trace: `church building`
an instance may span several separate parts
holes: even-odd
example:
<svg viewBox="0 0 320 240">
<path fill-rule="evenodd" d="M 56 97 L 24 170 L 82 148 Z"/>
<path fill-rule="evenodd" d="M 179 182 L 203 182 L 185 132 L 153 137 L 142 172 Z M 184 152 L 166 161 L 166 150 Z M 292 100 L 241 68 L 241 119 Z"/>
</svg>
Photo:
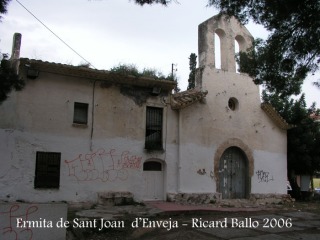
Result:
<svg viewBox="0 0 320 240">
<path fill-rule="evenodd" d="M 235 58 L 235 45 L 243 52 L 252 45 L 253 36 L 234 17 L 214 16 L 198 26 L 198 51 L 199 66 L 197 70 L 195 88 L 178 93 L 173 93 L 176 83 L 170 80 L 124 75 L 107 71 L 54 63 L 20 57 L 21 34 L 15 34 L 12 58 L 13 66 L 27 84 L 22 91 L 11 92 L 9 98 L 0 105 L 0 164 L 0 200 L 6 201 L 47 202 L 95 203 L 103 201 L 147 201 L 154 200 L 184 202 L 201 204 L 219 201 L 223 199 L 250 199 L 262 201 L 281 201 L 287 197 L 287 131 L 290 127 L 269 103 L 261 103 L 259 89 L 248 75 L 237 72 Z M 215 56 L 217 38 L 220 43 L 220 67 Z"/>
</svg>

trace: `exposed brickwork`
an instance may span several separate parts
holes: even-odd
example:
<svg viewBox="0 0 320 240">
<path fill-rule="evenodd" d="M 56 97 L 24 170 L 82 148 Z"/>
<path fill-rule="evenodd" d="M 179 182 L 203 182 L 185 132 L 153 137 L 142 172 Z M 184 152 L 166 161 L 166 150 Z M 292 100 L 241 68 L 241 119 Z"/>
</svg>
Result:
<svg viewBox="0 0 320 240">
<path fill-rule="evenodd" d="M 217 193 L 168 193 L 167 196 L 167 201 L 170 202 L 186 203 L 193 204 L 206 204 L 218 202 L 221 197 L 221 194 Z"/>
<path fill-rule="evenodd" d="M 250 194 L 250 201 L 254 202 L 254 203 L 262 205 L 269 204 L 285 204 L 294 202 L 294 199 L 288 194 Z"/>
<path fill-rule="evenodd" d="M 186 204 L 193 204 L 197 205 L 206 204 L 214 204 L 218 206 L 234 207 L 257 206 L 261 206 L 273 204 L 288 204 L 294 202 L 290 195 L 286 194 L 250 194 L 250 197 L 247 199 L 221 199 L 221 193 L 167 193 L 167 201 L 172 202 Z"/>
<path fill-rule="evenodd" d="M 114 206 L 121 205 L 132 204 L 133 202 L 133 194 L 130 192 L 116 192 L 111 191 L 107 192 L 102 192 L 98 193 L 98 204 L 107 205 L 111 206 L 114 205 Z"/>
</svg>

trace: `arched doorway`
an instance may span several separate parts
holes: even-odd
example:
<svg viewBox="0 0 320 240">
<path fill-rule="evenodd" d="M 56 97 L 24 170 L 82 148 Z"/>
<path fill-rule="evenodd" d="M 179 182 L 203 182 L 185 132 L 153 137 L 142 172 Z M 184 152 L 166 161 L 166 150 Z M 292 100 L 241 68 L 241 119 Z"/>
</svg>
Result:
<svg viewBox="0 0 320 240">
<path fill-rule="evenodd" d="M 144 189 L 144 200 L 164 200 L 164 167 L 162 163 L 162 162 L 155 160 L 151 160 L 144 162 L 143 167 Z"/>
<path fill-rule="evenodd" d="M 248 162 L 246 157 L 244 153 L 240 148 L 236 147 L 228 147 L 223 153 L 220 159 L 219 164 L 219 189 L 222 195 L 222 199 L 239 199 L 247 197 L 248 189 Z"/>
</svg>

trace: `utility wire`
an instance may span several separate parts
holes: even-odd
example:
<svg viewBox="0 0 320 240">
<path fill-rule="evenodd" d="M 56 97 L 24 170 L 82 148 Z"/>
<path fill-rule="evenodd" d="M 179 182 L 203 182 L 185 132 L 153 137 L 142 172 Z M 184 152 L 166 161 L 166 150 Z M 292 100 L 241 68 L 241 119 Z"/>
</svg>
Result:
<svg viewBox="0 0 320 240">
<path fill-rule="evenodd" d="M 75 50 L 62 39 L 56 34 L 48 27 L 39 19 L 30 11 L 21 3 L 17 0 L 15 1 L 17 2 L 30 14 L 40 23 L 55 36 L 64 44 L 75 53 L 86 62 L 95 69 L 98 69 L 95 67 L 87 60 L 82 56 Z"/>
</svg>

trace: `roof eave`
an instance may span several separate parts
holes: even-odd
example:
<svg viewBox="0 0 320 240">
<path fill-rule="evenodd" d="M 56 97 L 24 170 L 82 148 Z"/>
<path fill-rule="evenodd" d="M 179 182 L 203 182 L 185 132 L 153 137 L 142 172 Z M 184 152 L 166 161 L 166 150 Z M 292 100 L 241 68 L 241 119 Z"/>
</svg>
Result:
<svg viewBox="0 0 320 240">
<path fill-rule="evenodd" d="M 56 74 L 60 74 L 74 77 L 85 78 L 98 81 L 105 81 L 116 84 L 122 84 L 139 86 L 144 87 L 160 87 L 164 90 L 170 91 L 175 87 L 177 83 L 173 81 L 161 79 L 157 79 L 146 77 L 138 77 L 129 75 L 125 75 L 114 73 L 104 70 L 99 70 L 83 67 L 69 65 L 57 63 L 53 63 L 36 60 L 25 58 L 20 58 L 20 66 L 27 66 L 31 68 L 36 69 L 41 72 L 41 71 Z"/>
<path fill-rule="evenodd" d="M 288 130 L 294 127 L 293 125 L 287 123 L 285 119 L 283 119 L 280 115 L 274 108 L 270 103 L 263 103 L 262 102 L 261 107 L 270 118 L 275 122 L 278 127 L 284 130 Z"/>
</svg>

